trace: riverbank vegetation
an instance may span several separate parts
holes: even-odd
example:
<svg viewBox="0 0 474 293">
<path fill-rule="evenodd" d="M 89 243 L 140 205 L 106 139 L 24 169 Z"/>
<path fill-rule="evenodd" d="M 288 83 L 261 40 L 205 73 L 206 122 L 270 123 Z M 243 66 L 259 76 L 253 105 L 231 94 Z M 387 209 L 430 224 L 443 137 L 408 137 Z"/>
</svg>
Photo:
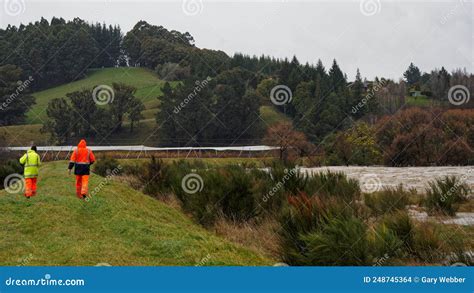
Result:
<svg viewBox="0 0 474 293">
<path fill-rule="evenodd" d="M 307 176 L 293 166 L 275 162 L 269 163 L 268 169 L 259 169 L 251 165 L 211 165 L 198 161 L 190 162 L 182 161 L 166 162 L 153 158 L 144 164 L 120 162 L 123 168 L 119 181 L 140 183 L 131 185 L 174 208 L 184 211 L 197 223 L 235 242 L 247 244 L 253 239 L 262 244 L 253 246 L 255 250 L 261 251 L 290 265 L 402 265 L 449 264 L 456 263 L 473 264 L 472 256 L 469 252 L 474 246 L 465 235 L 464 228 L 449 229 L 447 225 L 435 220 L 420 220 L 410 214 L 413 209 L 430 211 L 432 207 L 431 200 L 449 190 L 453 191 L 463 187 L 458 179 L 446 178 L 434 183 L 424 194 L 398 187 L 385 189 L 369 194 L 362 192 L 357 180 L 348 179 L 343 173 L 325 172 Z M 462 203 L 473 199 L 465 198 L 452 206 L 454 213 L 442 207 L 437 210 L 437 215 L 444 217 L 452 216 Z M 438 194 L 434 195 L 433 186 L 437 186 Z"/>
</svg>

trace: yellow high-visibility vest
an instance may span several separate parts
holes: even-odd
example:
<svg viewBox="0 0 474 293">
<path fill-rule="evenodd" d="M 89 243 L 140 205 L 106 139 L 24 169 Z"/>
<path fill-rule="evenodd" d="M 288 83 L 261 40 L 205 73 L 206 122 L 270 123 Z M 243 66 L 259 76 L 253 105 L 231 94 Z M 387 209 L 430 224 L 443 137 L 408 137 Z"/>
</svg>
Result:
<svg viewBox="0 0 474 293">
<path fill-rule="evenodd" d="M 40 164 L 40 157 L 36 152 L 32 150 L 28 150 L 19 160 L 20 164 L 24 165 L 24 177 L 27 178 L 33 178 L 38 176 L 38 171 Z"/>
</svg>

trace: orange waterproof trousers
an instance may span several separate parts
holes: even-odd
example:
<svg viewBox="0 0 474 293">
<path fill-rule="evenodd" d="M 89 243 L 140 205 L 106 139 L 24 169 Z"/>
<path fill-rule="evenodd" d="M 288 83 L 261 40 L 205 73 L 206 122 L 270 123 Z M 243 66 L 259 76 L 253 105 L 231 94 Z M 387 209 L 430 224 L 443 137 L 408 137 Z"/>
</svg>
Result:
<svg viewBox="0 0 474 293">
<path fill-rule="evenodd" d="M 82 198 L 82 195 L 87 195 L 88 191 L 88 187 L 89 175 L 76 175 L 76 193 L 77 197 Z"/>
<path fill-rule="evenodd" d="M 25 178 L 25 196 L 27 197 L 31 197 L 36 195 L 37 187 L 37 178 L 35 177 L 33 178 Z"/>
</svg>

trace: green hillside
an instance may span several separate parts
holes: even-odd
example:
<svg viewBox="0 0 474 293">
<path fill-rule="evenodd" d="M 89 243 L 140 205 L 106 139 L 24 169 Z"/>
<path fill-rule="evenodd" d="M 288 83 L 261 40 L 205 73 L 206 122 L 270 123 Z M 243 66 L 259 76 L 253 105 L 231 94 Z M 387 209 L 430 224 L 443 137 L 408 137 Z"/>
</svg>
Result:
<svg viewBox="0 0 474 293">
<path fill-rule="evenodd" d="M 110 85 L 114 82 L 123 82 L 137 88 L 136 96 L 140 98 L 144 103 L 146 108 L 143 112 L 144 118 L 140 123 L 139 127 L 135 129 L 134 134 L 127 131 L 117 134 L 113 134 L 107 138 L 107 143 L 112 145 L 141 144 L 155 145 L 160 141 L 156 134 L 156 128 L 155 115 L 159 108 L 160 101 L 156 98 L 162 95 L 161 88 L 164 83 L 154 72 L 148 69 L 135 67 L 120 67 L 118 68 L 109 68 L 90 70 L 87 76 L 83 79 L 32 94 L 36 99 L 36 103 L 27 114 L 27 118 L 26 125 L 17 125 L 0 127 L 0 137 L 5 139 L 7 145 L 21 146 L 33 142 L 39 145 L 44 145 L 51 144 L 48 142 L 49 134 L 40 132 L 43 122 L 47 120 L 46 109 L 49 101 L 55 98 L 60 98 L 71 92 L 86 88 L 92 88 L 97 85 Z M 286 116 L 278 111 L 271 105 L 263 105 L 260 109 L 262 119 L 265 127 L 269 126 L 280 121 L 289 120 Z M 127 128 L 128 123 L 125 119 L 124 127 Z M 171 82 L 173 87 L 179 82 Z"/>
<path fill-rule="evenodd" d="M 66 161 L 43 164 L 40 172 L 39 195 L 28 201 L 21 195 L 13 195 L 0 190 L 0 220 L 3 226 L 0 232 L 0 265 L 94 265 L 102 263 L 113 265 L 270 265 L 272 261 L 250 250 L 228 242 L 206 231 L 180 212 L 125 185 L 96 175 L 91 175 L 90 186 L 92 191 L 95 187 L 104 186 L 90 202 L 83 202 L 74 196 L 74 177 L 66 174 Z"/>
<path fill-rule="evenodd" d="M 109 68 L 90 70 L 85 78 L 49 89 L 34 93 L 32 94 L 36 99 L 36 103 L 27 114 L 27 122 L 31 124 L 43 123 L 47 119 L 46 112 L 46 107 L 51 99 L 64 97 L 68 93 L 86 88 L 92 88 L 98 85 L 112 85 L 113 82 L 121 82 L 132 85 L 137 88 L 136 96 L 144 102 L 147 109 L 157 108 L 159 101 L 155 98 L 162 94 L 161 89 L 165 81 L 160 80 L 156 74 L 148 69 L 135 67 L 120 67 L 118 68 Z"/>
</svg>

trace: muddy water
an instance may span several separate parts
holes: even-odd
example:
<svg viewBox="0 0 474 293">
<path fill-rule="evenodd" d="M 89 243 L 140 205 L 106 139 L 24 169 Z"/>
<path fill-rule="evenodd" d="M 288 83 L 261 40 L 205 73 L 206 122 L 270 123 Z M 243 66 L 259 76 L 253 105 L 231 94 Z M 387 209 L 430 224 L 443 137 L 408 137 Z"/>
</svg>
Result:
<svg viewBox="0 0 474 293">
<path fill-rule="evenodd" d="M 414 188 L 420 192 L 424 192 L 427 186 L 429 181 L 448 175 L 455 175 L 459 177 L 474 190 L 474 166 L 452 167 L 370 167 L 348 166 L 332 166 L 334 167 L 302 168 L 300 169 L 308 174 L 312 174 L 328 170 L 334 171 L 343 172 L 350 178 L 359 180 L 362 190 L 366 192 L 373 192 L 379 190 L 384 187 L 393 187 L 402 184 L 406 188 Z"/>
<path fill-rule="evenodd" d="M 474 196 L 474 166 L 456 167 L 380 167 L 337 166 L 333 167 L 305 168 L 300 169 L 308 174 L 312 174 L 328 170 L 340 172 L 344 172 L 348 177 L 360 181 L 361 190 L 365 192 L 372 192 L 380 190 L 384 187 L 394 187 L 401 184 L 406 188 L 413 188 L 423 194 L 429 182 L 447 175 L 453 175 L 457 176 L 464 182 L 470 186 L 472 191 L 470 196 Z M 474 211 L 462 213 L 457 213 L 455 217 L 447 218 L 439 218 L 428 216 L 427 212 L 421 212 L 414 209 L 409 209 L 410 215 L 417 220 L 422 221 L 433 220 L 442 223 L 470 226 L 474 226 Z"/>
</svg>

